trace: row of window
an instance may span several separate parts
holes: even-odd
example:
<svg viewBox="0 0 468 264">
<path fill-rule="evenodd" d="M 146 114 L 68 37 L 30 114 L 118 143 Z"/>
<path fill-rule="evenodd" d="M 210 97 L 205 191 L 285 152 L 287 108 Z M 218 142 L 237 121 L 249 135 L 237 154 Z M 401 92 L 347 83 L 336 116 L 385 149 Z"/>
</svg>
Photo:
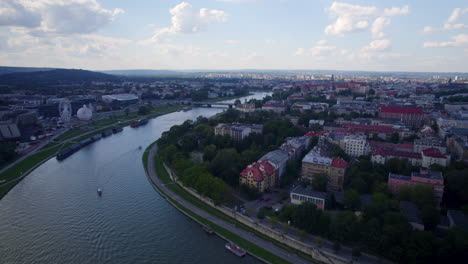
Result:
<svg viewBox="0 0 468 264">
<path fill-rule="evenodd" d="M 310 202 L 314 204 L 321 205 L 325 204 L 323 199 L 319 199 L 312 197 L 295 194 L 292 194 L 292 198 L 296 200 L 298 200 L 304 202 Z"/>
</svg>

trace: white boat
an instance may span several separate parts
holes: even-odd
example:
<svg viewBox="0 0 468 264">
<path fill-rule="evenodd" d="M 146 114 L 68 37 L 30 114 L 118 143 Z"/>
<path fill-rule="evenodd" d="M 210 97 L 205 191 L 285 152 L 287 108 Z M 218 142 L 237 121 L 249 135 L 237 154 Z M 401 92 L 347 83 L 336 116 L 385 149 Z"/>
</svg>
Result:
<svg viewBox="0 0 468 264">
<path fill-rule="evenodd" d="M 102 196 L 102 190 L 103 189 L 99 188 L 97 190 L 98 195 L 101 196 Z"/>
</svg>

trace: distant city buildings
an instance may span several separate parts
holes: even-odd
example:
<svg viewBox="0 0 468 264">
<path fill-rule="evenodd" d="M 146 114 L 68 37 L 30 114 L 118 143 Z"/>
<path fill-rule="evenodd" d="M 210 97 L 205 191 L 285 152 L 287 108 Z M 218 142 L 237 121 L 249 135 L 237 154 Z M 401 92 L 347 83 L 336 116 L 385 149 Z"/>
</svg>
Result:
<svg viewBox="0 0 468 264">
<path fill-rule="evenodd" d="M 138 103 L 139 99 L 137 95 L 131 94 L 111 94 L 109 95 L 103 95 L 102 97 L 102 101 L 109 105 L 119 107 L 123 107 Z"/>
<path fill-rule="evenodd" d="M 214 129 L 215 136 L 216 135 L 220 135 L 222 136 L 227 135 L 229 136 L 236 141 L 240 141 L 252 133 L 256 133 L 261 134 L 263 130 L 263 125 L 253 124 L 238 124 L 240 123 L 227 124 L 219 123 Z"/>
</svg>

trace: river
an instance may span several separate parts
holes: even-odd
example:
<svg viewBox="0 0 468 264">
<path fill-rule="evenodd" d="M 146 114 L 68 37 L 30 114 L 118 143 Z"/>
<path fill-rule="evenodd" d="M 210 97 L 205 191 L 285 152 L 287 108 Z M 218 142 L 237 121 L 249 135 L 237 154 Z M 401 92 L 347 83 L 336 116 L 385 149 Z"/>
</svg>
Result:
<svg viewBox="0 0 468 264">
<path fill-rule="evenodd" d="M 147 125 L 136 128 L 125 127 L 123 132 L 107 137 L 84 148 L 63 161 L 52 158 L 40 166 L 13 188 L 0 202 L 0 263 L 164 263 L 259 263 L 256 259 L 250 256 L 240 259 L 224 249 L 225 242 L 220 237 L 207 235 L 198 224 L 181 213 L 160 196 L 147 179 L 142 163 L 142 155 L 145 148 L 173 125 L 180 124 L 188 119 L 194 120 L 199 116 L 209 117 L 223 111 L 218 108 L 195 108 L 186 112 L 177 112 L 161 116 L 151 120 Z M 255 93 L 247 98 L 260 99 L 270 93 Z M 99 186 L 103 189 L 103 197 L 98 197 L 96 191 Z M 142 146 L 143 150 L 138 150 L 138 146 Z"/>
</svg>

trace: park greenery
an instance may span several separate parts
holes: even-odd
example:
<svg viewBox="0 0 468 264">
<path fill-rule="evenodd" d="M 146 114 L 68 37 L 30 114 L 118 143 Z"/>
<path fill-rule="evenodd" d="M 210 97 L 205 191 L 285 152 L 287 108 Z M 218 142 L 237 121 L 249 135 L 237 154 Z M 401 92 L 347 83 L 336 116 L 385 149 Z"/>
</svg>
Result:
<svg viewBox="0 0 468 264">
<path fill-rule="evenodd" d="M 164 133 L 158 141 L 159 153 L 164 162 L 172 168 L 179 176 L 184 185 L 194 188 L 198 192 L 211 198 L 217 202 L 225 202 L 231 199 L 233 190 L 238 190 L 250 199 L 255 198 L 256 194 L 247 188 L 239 186 L 239 174 L 247 165 L 257 160 L 268 152 L 277 149 L 287 137 L 303 135 L 304 131 L 294 127 L 290 120 L 273 118 L 274 114 L 267 112 L 241 113 L 236 110 L 231 109 L 214 119 L 209 119 L 200 117 L 195 121 L 187 121 L 180 125 L 174 126 L 168 131 Z M 213 127 L 219 123 L 230 123 L 237 122 L 252 124 L 263 124 L 263 134 L 251 134 L 241 141 L 236 141 L 228 136 L 214 135 Z M 300 165 L 292 162 L 288 167 L 289 175 L 296 175 Z M 289 184 L 295 177 L 283 180 L 282 185 Z M 202 159 L 194 159 L 195 156 Z"/>
</svg>

